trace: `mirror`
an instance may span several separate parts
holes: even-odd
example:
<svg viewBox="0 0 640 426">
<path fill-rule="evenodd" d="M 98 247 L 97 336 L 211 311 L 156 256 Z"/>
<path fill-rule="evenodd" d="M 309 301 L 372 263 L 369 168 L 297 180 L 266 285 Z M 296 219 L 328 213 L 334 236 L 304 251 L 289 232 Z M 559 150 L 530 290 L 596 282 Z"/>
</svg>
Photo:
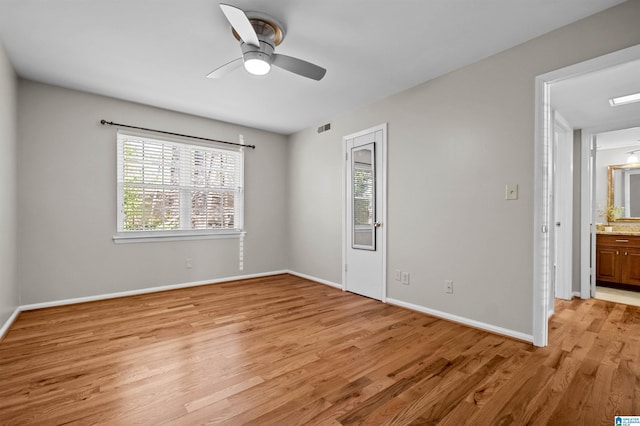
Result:
<svg viewBox="0 0 640 426">
<path fill-rule="evenodd" d="M 375 156 L 374 143 L 370 143 L 352 149 L 351 161 L 352 173 L 352 222 L 353 226 L 352 243 L 352 248 L 373 251 L 376 249 L 375 226 Z"/>
<path fill-rule="evenodd" d="M 640 222 L 640 163 L 631 163 L 633 164 L 612 165 L 608 167 L 608 207 L 616 206 L 620 206 L 624 208 L 621 217 L 615 220 L 617 222 Z"/>
</svg>

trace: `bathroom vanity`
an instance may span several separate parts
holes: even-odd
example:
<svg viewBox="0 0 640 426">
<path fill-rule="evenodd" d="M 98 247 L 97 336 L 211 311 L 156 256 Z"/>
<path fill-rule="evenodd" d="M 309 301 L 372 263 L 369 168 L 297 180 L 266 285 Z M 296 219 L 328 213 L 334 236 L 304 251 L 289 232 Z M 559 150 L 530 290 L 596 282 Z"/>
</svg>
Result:
<svg viewBox="0 0 640 426">
<path fill-rule="evenodd" d="M 596 279 L 600 281 L 621 284 L 635 285 L 640 287 L 640 235 L 619 234 L 611 233 L 598 233 L 596 237 Z"/>
</svg>

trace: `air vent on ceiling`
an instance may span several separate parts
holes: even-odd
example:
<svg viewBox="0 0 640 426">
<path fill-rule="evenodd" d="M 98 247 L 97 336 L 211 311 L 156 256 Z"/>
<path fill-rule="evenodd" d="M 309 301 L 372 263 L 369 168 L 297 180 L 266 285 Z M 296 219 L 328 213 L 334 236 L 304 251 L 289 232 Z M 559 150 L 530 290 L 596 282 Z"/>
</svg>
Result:
<svg viewBox="0 0 640 426">
<path fill-rule="evenodd" d="M 319 127 L 318 128 L 317 132 L 320 133 L 330 130 L 331 127 L 330 122 Z"/>
</svg>

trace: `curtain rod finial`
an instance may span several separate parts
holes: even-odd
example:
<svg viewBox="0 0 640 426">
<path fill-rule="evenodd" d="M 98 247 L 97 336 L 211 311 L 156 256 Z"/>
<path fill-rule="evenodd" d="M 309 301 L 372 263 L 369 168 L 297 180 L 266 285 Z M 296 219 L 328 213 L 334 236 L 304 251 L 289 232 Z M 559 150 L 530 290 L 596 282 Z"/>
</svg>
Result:
<svg viewBox="0 0 640 426">
<path fill-rule="evenodd" d="M 100 123 L 103 125 L 107 124 L 106 120 L 102 119 L 101 121 L 100 119 Z"/>
</svg>

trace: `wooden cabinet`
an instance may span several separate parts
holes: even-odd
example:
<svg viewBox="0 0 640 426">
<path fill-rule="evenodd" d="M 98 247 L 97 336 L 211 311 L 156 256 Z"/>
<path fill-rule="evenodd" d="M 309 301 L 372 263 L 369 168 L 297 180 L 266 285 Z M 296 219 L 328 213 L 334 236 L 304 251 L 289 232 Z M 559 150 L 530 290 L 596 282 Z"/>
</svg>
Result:
<svg viewBox="0 0 640 426">
<path fill-rule="evenodd" d="M 597 235 L 596 244 L 596 279 L 600 281 L 624 284 L 636 285 L 640 286 L 640 236 L 604 235 Z"/>
<path fill-rule="evenodd" d="M 597 243 L 596 261 L 597 265 L 596 270 L 596 277 L 598 281 L 615 282 L 621 282 L 621 271 L 619 253 L 619 248 L 615 247 L 602 247 Z"/>
<path fill-rule="evenodd" d="M 640 248 L 629 248 L 625 249 L 624 256 L 624 262 L 625 266 L 622 270 L 622 275 L 621 280 L 623 284 L 627 284 L 636 285 L 640 286 Z"/>
</svg>

